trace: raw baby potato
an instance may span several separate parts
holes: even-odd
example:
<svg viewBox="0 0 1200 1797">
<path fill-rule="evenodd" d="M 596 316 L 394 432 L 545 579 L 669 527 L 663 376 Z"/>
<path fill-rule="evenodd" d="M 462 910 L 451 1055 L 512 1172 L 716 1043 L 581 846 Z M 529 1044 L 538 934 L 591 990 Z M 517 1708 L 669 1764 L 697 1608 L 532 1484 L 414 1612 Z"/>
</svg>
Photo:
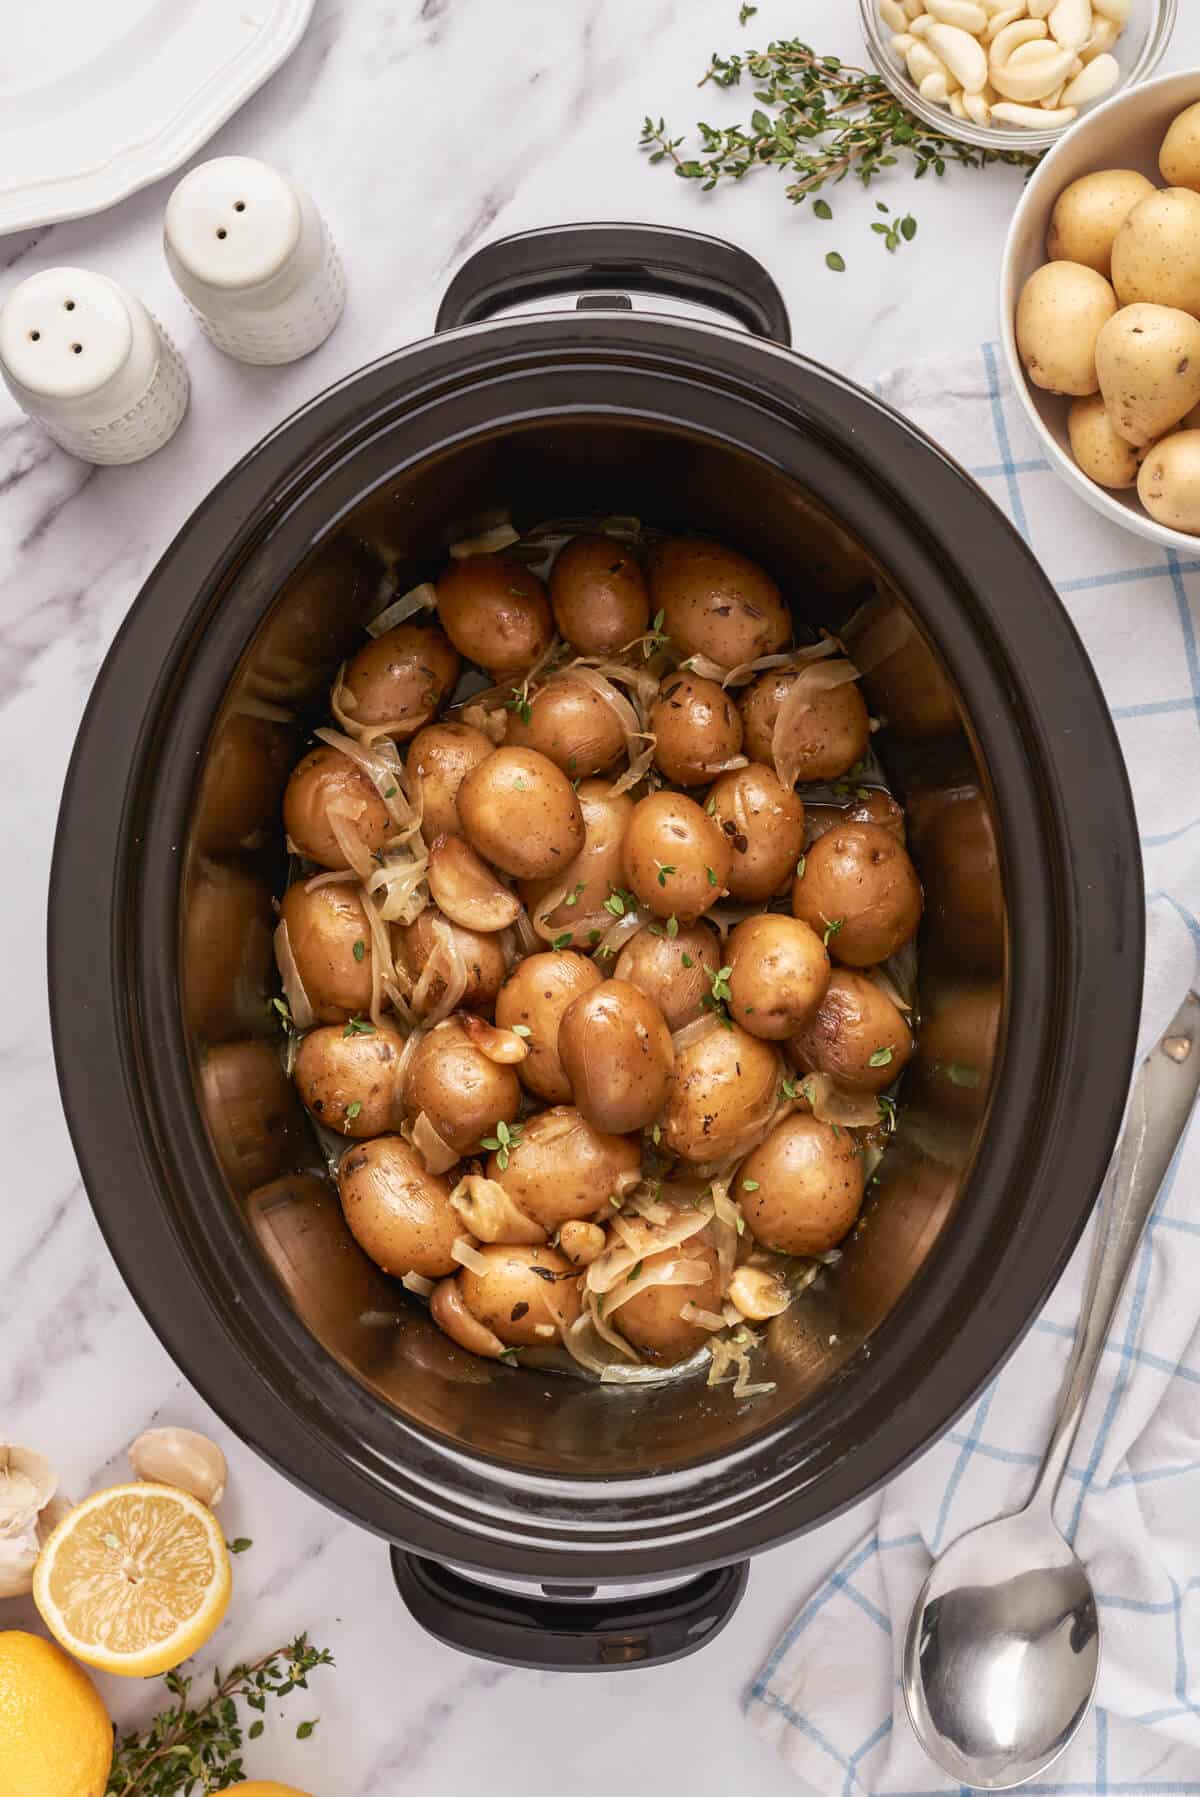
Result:
<svg viewBox="0 0 1200 1797">
<path fill-rule="evenodd" d="M 1099 485 L 1112 490 L 1130 489 L 1136 485 L 1142 454 L 1115 429 L 1101 393 L 1074 400 L 1068 415 L 1068 433 L 1073 455 L 1081 470 Z"/>
<path fill-rule="evenodd" d="M 1185 188 L 1168 188 L 1151 194 L 1134 207 L 1117 233 L 1112 250 L 1112 285 L 1122 306 L 1144 302 L 1177 308 L 1200 317 L 1200 195 Z"/>
<path fill-rule="evenodd" d="M 1190 189 L 1200 193 L 1200 102 L 1189 107 L 1174 120 L 1167 133 L 1160 151 L 1159 166 L 1161 174 L 1170 187 Z"/>
<path fill-rule="evenodd" d="M 1142 465 L 1137 484 L 1140 499 L 1151 516 L 1168 527 L 1191 534 L 1200 534 L 1200 428 L 1177 432 L 1164 438 L 1150 449 Z"/>
<path fill-rule="evenodd" d="M 1132 208 L 1155 191 L 1151 182 L 1135 170 L 1116 169 L 1093 172 L 1071 183 L 1059 197 L 1052 214 L 1045 248 L 1051 261 L 1066 261 L 1089 267 L 1106 279 L 1111 279 L 1112 251 L 1116 236 Z"/>
<path fill-rule="evenodd" d="M 1118 310 L 1116 296 L 1110 283 L 1094 269 L 1075 262 L 1063 261 L 1045 264 L 1028 279 L 1018 302 L 1016 325 L 1018 351 L 1031 381 L 1047 392 L 1083 397 L 1097 391 L 1096 348 L 1101 331 Z"/>
<path fill-rule="evenodd" d="M 1124 307 L 1102 329 L 1095 351 L 1100 388 L 1115 431 L 1137 448 L 1148 446 L 1168 431 L 1200 400 L 1200 323 L 1183 310 L 1162 305 L 1143 303 Z"/>
</svg>

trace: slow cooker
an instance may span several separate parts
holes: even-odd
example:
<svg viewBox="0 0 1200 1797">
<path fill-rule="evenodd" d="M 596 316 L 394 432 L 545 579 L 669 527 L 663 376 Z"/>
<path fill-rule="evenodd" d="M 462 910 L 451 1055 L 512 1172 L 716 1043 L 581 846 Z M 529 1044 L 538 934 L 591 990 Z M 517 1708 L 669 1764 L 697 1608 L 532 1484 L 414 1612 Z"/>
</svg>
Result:
<svg viewBox="0 0 1200 1797">
<path fill-rule="evenodd" d="M 197 508 L 144 586 L 102 669 L 81 728 L 61 805 L 50 898 L 50 987 L 61 1092 L 92 1205 L 133 1295 L 182 1370 L 241 1438 L 314 1496 L 390 1542 L 398 1586 L 425 1626 L 457 1646 L 522 1664 L 580 1668 L 642 1665 L 693 1650 L 722 1626 L 744 1587 L 747 1558 L 817 1525 L 892 1476 L 969 1404 L 1020 1339 L 1069 1257 L 1110 1158 L 1131 1068 L 1143 966 L 1139 843 L 1123 763 L 1100 689 L 1061 603 L 1020 538 L 964 471 L 869 393 L 792 352 L 785 306 L 765 270 L 734 246 L 675 229 L 598 224 L 526 233 L 480 250 L 450 284 L 432 337 L 351 375 L 270 433 Z M 621 1388 L 475 1360 L 438 1333 L 420 1304 L 370 1266 L 353 1243 L 282 1073 L 270 1016 L 272 897 L 284 875 L 278 798 L 336 668 L 376 606 L 382 561 L 407 585 L 436 572 L 462 520 L 504 506 L 517 524 L 619 513 L 720 538 L 768 566 L 803 625 L 847 630 L 878 729 L 875 746 L 904 805 L 928 904 L 920 944 L 920 1045 L 862 1228 L 804 1299 L 772 1324 L 762 1374 L 776 1390 L 749 1402 L 696 1378 Z M 644 295 L 701 305 L 729 323 L 643 310 Z"/>
</svg>

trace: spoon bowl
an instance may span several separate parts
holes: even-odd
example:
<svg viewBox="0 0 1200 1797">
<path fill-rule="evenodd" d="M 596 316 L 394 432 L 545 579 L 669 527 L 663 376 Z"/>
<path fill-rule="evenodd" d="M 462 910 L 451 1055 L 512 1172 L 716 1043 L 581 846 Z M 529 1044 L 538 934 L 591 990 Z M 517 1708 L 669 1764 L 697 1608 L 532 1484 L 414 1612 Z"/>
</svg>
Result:
<svg viewBox="0 0 1200 1797">
<path fill-rule="evenodd" d="M 965 1534 L 935 1563 L 913 1610 L 904 1647 L 902 1675 L 905 1700 L 914 1729 L 931 1756 L 960 1781 L 993 1791 L 1011 1788 L 1034 1778 L 1060 1755 L 1080 1728 L 1093 1698 L 1099 1667 L 1100 1633 L 1093 1590 L 1084 1567 L 1044 1510 L 1002 1518 Z"/>
</svg>

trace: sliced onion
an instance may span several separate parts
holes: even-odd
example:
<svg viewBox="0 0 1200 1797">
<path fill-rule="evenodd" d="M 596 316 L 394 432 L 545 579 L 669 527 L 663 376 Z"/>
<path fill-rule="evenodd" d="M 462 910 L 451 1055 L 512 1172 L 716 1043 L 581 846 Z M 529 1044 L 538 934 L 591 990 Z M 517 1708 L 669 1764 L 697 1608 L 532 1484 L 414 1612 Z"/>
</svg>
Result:
<svg viewBox="0 0 1200 1797">
<path fill-rule="evenodd" d="M 698 1306 L 689 1300 L 682 1305 L 679 1312 L 681 1320 L 692 1323 L 699 1327 L 714 1333 L 724 1328 L 726 1324 L 724 1316 Z"/>
<path fill-rule="evenodd" d="M 646 1195 L 636 1194 L 627 1201 L 627 1208 L 650 1223 L 661 1226 L 671 1222 L 672 1207 L 659 1199 Z"/>
<path fill-rule="evenodd" d="M 834 637 L 825 637 L 820 643 L 797 650 L 759 657 L 749 662 L 738 664 L 727 672 L 721 682 L 724 687 L 747 684 L 759 673 L 776 667 L 787 666 L 801 666 L 837 653 L 840 646 Z"/>
<path fill-rule="evenodd" d="M 408 1290 L 418 1295 L 426 1298 L 430 1297 L 435 1288 L 436 1282 L 416 1272 L 410 1272 L 401 1276 L 400 1284 Z"/>
<path fill-rule="evenodd" d="M 721 1290 L 726 1291 L 736 1260 L 741 1218 L 737 1204 L 728 1196 L 728 1179 L 714 1179 L 712 1186 L 712 1197 L 714 1217 L 714 1237 L 717 1248 Z"/>
<path fill-rule="evenodd" d="M 541 944 L 535 926 L 526 909 L 522 907 L 514 921 L 513 929 L 516 940 L 516 946 L 521 956 L 540 952 Z"/>
<path fill-rule="evenodd" d="M 607 1323 L 617 1310 L 645 1290 L 665 1286 L 678 1286 L 687 1287 L 706 1284 L 711 1274 L 708 1261 L 682 1257 L 646 1267 L 635 1277 L 627 1277 L 625 1283 L 606 1293 L 602 1316 Z"/>
<path fill-rule="evenodd" d="M 840 659 L 813 661 L 802 668 L 797 678 L 789 687 L 780 705 L 772 736 L 772 754 L 776 776 L 785 790 L 793 788 L 802 767 L 801 744 L 798 740 L 803 732 L 802 718 L 813 708 L 817 695 L 859 678 L 859 670 L 852 662 Z"/>
<path fill-rule="evenodd" d="M 751 917 L 756 917 L 762 915 L 762 907 L 758 905 L 739 905 L 730 903 L 714 905 L 704 916 L 704 921 L 712 923 L 723 940 L 741 922 Z"/>
<path fill-rule="evenodd" d="M 308 1030 L 315 1022 L 315 1012 L 307 994 L 291 948 L 287 922 L 281 920 L 274 933 L 274 951 L 284 993 L 295 1027 L 299 1030 Z"/>
<path fill-rule="evenodd" d="M 489 1243 L 539 1245 L 547 1240 L 547 1232 L 523 1211 L 500 1183 L 478 1174 L 468 1174 L 459 1180 L 450 1195 L 450 1203 L 468 1227 L 475 1239 Z"/>
<path fill-rule="evenodd" d="M 829 1076 L 823 1073 L 812 1073 L 805 1076 L 799 1089 L 809 1100 L 813 1114 L 819 1121 L 847 1128 L 870 1127 L 878 1123 L 880 1116 L 878 1101 L 874 1093 L 853 1093 L 840 1090 Z"/>
<path fill-rule="evenodd" d="M 371 994 L 369 1014 L 378 1029 L 380 1024 L 385 988 L 396 994 L 395 972 L 389 932 L 373 899 L 364 892 L 362 901 L 371 939 Z"/>
<path fill-rule="evenodd" d="M 714 778 L 725 773 L 739 770 L 750 765 L 748 757 L 742 754 L 738 754 L 727 757 L 720 762 L 707 764 L 704 770 L 706 778 Z"/>
<path fill-rule="evenodd" d="M 610 536 L 622 540 L 636 541 L 640 538 L 642 530 L 641 519 L 632 515 L 613 515 L 602 518 L 595 527 L 596 533 Z M 584 529 L 591 528 L 585 525 Z"/>
<path fill-rule="evenodd" d="M 492 1270 L 492 1265 L 478 1250 L 473 1243 L 463 1237 L 456 1237 L 450 1248 L 451 1257 L 460 1264 L 482 1277 L 488 1276 Z"/>
<path fill-rule="evenodd" d="M 406 924 L 412 923 L 426 907 L 429 895 L 423 889 L 428 874 L 429 858 L 425 851 L 416 852 L 406 847 L 396 852 L 390 852 L 383 863 L 368 874 L 365 883 L 368 894 L 384 893 L 379 912 L 385 921 Z"/>
<path fill-rule="evenodd" d="M 590 1264 L 585 1275 L 586 1289 L 597 1294 L 606 1293 L 620 1284 L 637 1262 L 680 1246 L 707 1227 L 712 1220 L 712 1209 L 711 1204 L 688 1210 L 672 1208 L 672 1220 L 664 1226 L 653 1225 L 642 1219 L 628 1219 L 621 1246 L 611 1248 Z"/>
<path fill-rule="evenodd" d="M 607 928 L 593 950 L 594 957 L 598 959 L 616 955 L 623 943 L 637 933 L 650 920 L 650 914 L 639 906 L 628 910 Z"/>
<path fill-rule="evenodd" d="M 366 626 L 367 634 L 375 639 L 410 617 L 422 611 L 437 609 L 437 594 L 435 586 L 429 582 L 423 582 L 409 590 L 379 613 Z"/>
<path fill-rule="evenodd" d="M 419 1025 L 407 1036 L 393 1076 L 394 1089 L 398 1103 L 403 1103 L 408 1071 L 419 1043 L 428 1032 L 424 1025 Z"/>
<path fill-rule="evenodd" d="M 453 559 L 463 559 L 478 554 L 496 553 L 520 541 L 520 535 L 509 522 L 497 524 L 473 536 L 464 538 L 450 544 L 449 553 Z"/>
<path fill-rule="evenodd" d="M 719 683 L 723 683 L 729 671 L 725 665 L 702 653 L 698 652 L 686 658 L 679 664 L 680 670 L 693 673 L 702 678 Z"/>
<path fill-rule="evenodd" d="M 708 1037 L 716 1029 L 722 1027 L 718 1018 L 711 1011 L 705 1011 L 701 1016 L 688 1022 L 672 1033 L 672 1043 L 676 1056 Z"/>
<path fill-rule="evenodd" d="M 911 939 L 904 944 L 877 970 L 883 973 L 901 993 L 908 994 L 914 1002 L 918 993 L 918 962 L 916 942 Z M 903 1011 L 912 1011 L 913 1003 L 906 1003 L 901 999 L 894 999 Z"/>
<path fill-rule="evenodd" d="M 315 736 L 340 752 L 368 775 L 388 811 L 390 819 L 405 839 L 410 838 L 421 825 L 421 807 L 410 802 L 408 795 L 408 776 L 393 742 L 389 740 L 375 744 L 356 740 L 351 736 L 323 726 L 314 731 Z"/>
<path fill-rule="evenodd" d="M 878 600 L 872 600 L 856 612 L 844 628 L 844 636 L 855 641 L 855 654 L 863 673 L 868 674 L 908 645 L 915 633 L 913 621 L 898 602 L 881 611 Z M 865 636 L 861 650 L 858 645 Z"/>
<path fill-rule="evenodd" d="M 901 995 L 882 965 L 878 965 L 866 971 L 866 976 L 901 1013 L 910 1013 L 913 1007 Z"/>
<path fill-rule="evenodd" d="M 642 735 L 641 721 L 628 698 L 596 667 L 581 659 L 569 665 L 546 681 L 547 686 L 567 680 L 572 680 L 591 689 L 613 709 L 625 733 L 628 748 L 631 739 Z"/>
<path fill-rule="evenodd" d="M 646 745 L 630 762 L 627 768 L 611 786 L 606 797 L 619 797 L 634 787 L 645 777 L 653 763 L 657 740 L 654 735 L 649 735 Z"/>
<path fill-rule="evenodd" d="M 456 1164 L 460 1156 L 438 1133 L 425 1112 L 421 1110 L 411 1124 L 404 1125 L 402 1132 L 420 1156 L 429 1174 L 440 1175 Z"/>
<path fill-rule="evenodd" d="M 444 990 L 438 1001 L 424 1017 L 427 1031 L 450 1015 L 465 995 L 470 977 L 460 945 L 450 924 L 440 917 L 433 920 L 432 927 L 438 946 L 430 953 L 411 997 L 412 1008 L 418 1014 L 424 1014 L 435 982 L 440 977 L 444 982 Z"/>
<path fill-rule="evenodd" d="M 748 1366 L 744 1366 L 733 1389 L 733 1397 L 738 1398 L 749 1398 L 774 1392 L 777 1388 L 776 1382 L 770 1381 L 752 1383 L 743 1377 L 743 1373 L 748 1373 Z"/>
<path fill-rule="evenodd" d="M 636 1349 L 603 1315 L 601 1300 L 597 1294 L 585 1293 L 585 1301 L 592 1325 L 596 1334 L 626 1360 L 641 1364 L 640 1357 Z"/>
<path fill-rule="evenodd" d="M 372 866 L 372 859 L 361 838 L 350 826 L 365 810 L 365 802 L 334 798 L 327 804 L 325 815 L 336 844 L 347 865 L 362 882 L 369 878 Z"/>
</svg>

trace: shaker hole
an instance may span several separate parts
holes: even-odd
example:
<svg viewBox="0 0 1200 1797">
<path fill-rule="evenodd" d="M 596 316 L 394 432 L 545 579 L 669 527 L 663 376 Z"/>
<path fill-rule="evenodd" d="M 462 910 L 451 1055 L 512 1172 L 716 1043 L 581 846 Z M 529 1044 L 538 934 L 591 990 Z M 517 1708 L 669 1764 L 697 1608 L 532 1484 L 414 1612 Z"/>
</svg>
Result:
<svg viewBox="0 0 1200 1797">
<path fill-rule="evenodd" d="M 234 203 L 234 210 L 240 213 L 246 209 L 246 205 L 244 201 L 240 200 Z"/>
<path fill-rule="evenodd" d="M 75 309 L 76 302 L 72 299 L 68 299 L 64 301 L 64 309 L 69 312 Z"/>
<path fill-rule="evenodd" d="M 77 355 L 81 354 L 83 347 L 81 343 L 76 342 L 71 345 L 72 352 Z"/>
<path fill-rule="evenodd" d="M 29 332 L 29 339 L 34 342 L 40 341 L 41 332 L 35 329 Z"/>
<path fill-rule="evenodd" d="M 223 227 L 219 227 L 216 232 L 217 239 L 224 240 L 227 236 L 227 230 Z"/>
</svg>

